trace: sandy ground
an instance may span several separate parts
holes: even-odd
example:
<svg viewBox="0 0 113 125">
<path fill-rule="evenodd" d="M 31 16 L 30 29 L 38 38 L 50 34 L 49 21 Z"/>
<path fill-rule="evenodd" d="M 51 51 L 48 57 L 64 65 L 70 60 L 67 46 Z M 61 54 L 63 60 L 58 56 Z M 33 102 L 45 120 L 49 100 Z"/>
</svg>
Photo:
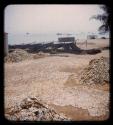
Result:
<svg viewBox="0 0 113 125">
<path fill-rule="evenodd" d="M 5 66 L 5 108 L 7 108 L 14 105 L 14 104 L 18 103 L 23 99 L 29 96 L 32 97 L 38 97 L 40 98 L 47 103 L 58 112 L 63 113 L 67 116 L 71 118 L 73 120 L 104 120 L 108 118 L 109 116 L 109 86 L 104 85 L 103 87 L 95 86 L 85 86 L 77 84 L 76 83 L 77 79 L 77 75 L 80 71 L 82 69 L 86 66 L 87 66 L 90 60 L 96 58 L 98 58 L 102 56 L 107 57 L 109 57 L 109 50 L 105 50 L 101 53 L 94 55 L 86 55 L 64 54 L 63 53 L 64 57 L 56 56 L 45 57 L 43 58 L 32 60 L 27 60 L 17 63 L 5 63 L 4 68 Z M 71 81 L 70 78 L 71 74 L 75 76 L 75 80 Z M 103 46 L 103 44 L 99 44 L 99 47 Z M 94 44 L 92 44 L 92 47 L 94 47 Z M 67 57 L 64 55 L 68 55 Z"/>
<path fill-rule="evenodd" d="M 77 46 L 83 49 L 87 49 L 98 48 L 108 46 L 110 43 L 109 39 L 91 39 L 89 40 L 88 38 L 87 42 L 87 46 L 86 44 L 86 40 L 78 40 L 77 42 Z"/>
</svg>

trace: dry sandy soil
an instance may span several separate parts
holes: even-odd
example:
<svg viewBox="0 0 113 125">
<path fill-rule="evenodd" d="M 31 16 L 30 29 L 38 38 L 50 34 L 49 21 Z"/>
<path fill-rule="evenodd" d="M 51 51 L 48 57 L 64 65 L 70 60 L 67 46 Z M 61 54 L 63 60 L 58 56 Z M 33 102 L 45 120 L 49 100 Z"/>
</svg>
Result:
<svg viewBox="0 0 113 125">
<path fill-rule="evenodd" d="M 5 66 L 5 103 L 5 109 L 14 105 L 17 103 L 20 103 L 21 100 L 29 96 L 32 97 L 38 97 L 42 100 L 49 104 L 49 106 L 53 108 L 59 113 L 64 113 L 65 115 L 73 120 L 106 120 L 109 116 L 109 85 L 98 86 L 84 85 L 79 85 L 77 80 L 77 74 L 85 67 L 86 67 L 91 59 L 98 58 L 102 56 L 107 57 L 109 57 L 109 50 L 104 50 L 100 53 L 95 55 L 85 55 L 67 54 L 69 53 L 62 54 L 65 56 L 51 56 L 38 59 L 31 60 L 27 60 L 17 63 L 5 63 L 4 68 Z M 108 45 L 109 45 L 109 40 L 105 40 L 101 41 L 97 40 L 96 44 L 89 44 L 90 48 L 98 47 L 102 47 Z M 73 79 L 69 76 L 74 75 L 74 79 Z"/>
</svg>

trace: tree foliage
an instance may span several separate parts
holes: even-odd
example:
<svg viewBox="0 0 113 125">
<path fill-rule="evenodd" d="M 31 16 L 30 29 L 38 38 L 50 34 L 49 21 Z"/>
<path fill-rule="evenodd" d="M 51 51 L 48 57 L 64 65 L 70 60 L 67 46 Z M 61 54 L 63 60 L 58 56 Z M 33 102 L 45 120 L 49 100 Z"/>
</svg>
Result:
<svg viewBox="0 0 113 125">
<path fill-rule="evenodd" d="M 95 19 L 101 21 L 102 23 L 102 25 L 98 28 L 100 29 L 98 29 L 100 33 L 104 33 L 109 32 L 110 25 L 110 21 L 109 17 L 110 13 L 110 8 L 109 7 L 105 5 L 101 5 L 100 8 L 102 9 L 104 13 L 102 14 L 95 15 L 91 17 L 91 19 Z"/>
</svg>

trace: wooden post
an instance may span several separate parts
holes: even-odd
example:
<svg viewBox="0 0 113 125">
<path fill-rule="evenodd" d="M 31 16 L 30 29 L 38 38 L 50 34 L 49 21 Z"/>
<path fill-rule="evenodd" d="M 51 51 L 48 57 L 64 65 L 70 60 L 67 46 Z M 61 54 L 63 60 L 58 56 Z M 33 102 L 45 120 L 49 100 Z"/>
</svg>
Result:
<svg viewBox="0 0 113 125">
<path fill-rule="evenodd" d="M 87 35 L 86 44 L 86 50 L 87 48 L 87 43 L 88 37 Z"/>
<path fill-rule="evenodd" d="M 8 53 L 8 33 L 4 33 L 4 51 L 5 57 Z"/>
<path fill-rule="evenodd" d="M 87 39 L 86 41 L 86 50 L 87 48 Z"/>
</svg>

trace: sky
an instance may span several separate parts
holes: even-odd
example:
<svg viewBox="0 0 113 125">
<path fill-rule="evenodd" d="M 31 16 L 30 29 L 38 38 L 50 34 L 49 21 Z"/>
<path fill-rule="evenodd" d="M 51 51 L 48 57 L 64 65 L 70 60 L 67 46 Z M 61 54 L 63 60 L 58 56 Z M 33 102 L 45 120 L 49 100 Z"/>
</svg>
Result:
<svg viewBox="0 0 113 125">
<path fill-rule="evenodd" d="M 96 15 L 103 12 L 99 7 L 99 5 L 89 5 L 91 4 L 85 5 L 73 5 L 75 4 L 69 5 L 45 5 L 40 5 L 42 4 L 36 5 L 23 5 L 19 4 L 21 5 L 9 5 L 5 8 L 4 13 L 5 24 L 4 27 L 4 31 L 8 33 L 27 33 L 25 32 L 34 33 L 56 33 L 60 32 L 61 33 L 66 33 L 85 32 L 97 32 L 98 28 L 101 24 L 101 22 L 93 19 L 92 20 L 88 20 L 94 15 Z"/>
</svg>

